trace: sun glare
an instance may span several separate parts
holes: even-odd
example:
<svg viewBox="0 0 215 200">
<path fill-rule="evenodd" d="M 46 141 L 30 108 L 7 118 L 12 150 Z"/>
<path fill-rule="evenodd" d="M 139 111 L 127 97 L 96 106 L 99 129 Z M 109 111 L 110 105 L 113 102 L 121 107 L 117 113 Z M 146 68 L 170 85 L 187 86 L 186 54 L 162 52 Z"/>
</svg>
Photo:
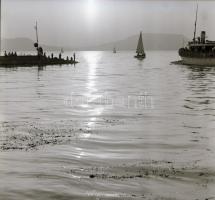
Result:
<svg viewBox="0 0 215 200">
<path fill-rule="evenodd" d="M 87 15 L 88 19 L 92 20 L 96 17 L 97 11 L 97 4 L 96 0 L 88 0 L 87 5 L 87 10 L 86 8 L 87 12 Z"/>
</svg>

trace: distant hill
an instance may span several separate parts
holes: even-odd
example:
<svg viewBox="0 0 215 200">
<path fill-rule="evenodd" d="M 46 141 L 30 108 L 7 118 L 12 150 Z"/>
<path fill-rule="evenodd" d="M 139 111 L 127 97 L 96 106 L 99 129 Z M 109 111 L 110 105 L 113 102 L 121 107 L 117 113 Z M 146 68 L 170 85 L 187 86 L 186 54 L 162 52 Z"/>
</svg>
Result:
<svg viewBox="0 0 215 200">
<path fill-rule="evenodd" d="M 28 38 L 16 38 L 12 39 L 3 39 L 2 42 L 2 50 L 11 51 L 33 51 L 35 50 L 34 45 L 34 41 Z M 45 50 L 53 50 L 51 51 L 60 50 L 61 48 L 61 47 L 45 45 L 42 44 L 42 46 L 44 49 Z"/>
<path fill-rule="evenodd" d="M 188 38 L 182 35 L 176 34 L 159 34 L 145 33 L 144 35 L 143 33 L 143 38 L 144 48 L 147 50 L 177 50 L 181 47 L 188 42 Z M 138 42 L 139 35 L 135 35 L 119 41 L 108 43 L 93 47 L 89 47 L 88 50 L 112 50 L 114 46 L 119 50 L 135 50 Z"/>
<path fill-rule="evenodd" d="M 144 46 L 146 50 L 176 50 L 183 46 L 183 41 L 184 41 L 184 45 L 188 40 L 185 36 L 177 34 L 159 34 L 145 33 L 144 35 L 143 33 L 143 38 Z M 65 51 L 66 50 L 99 50 L 103 51 L 108 50 L 113 50 L 114 45 L 118 50 L 135 50 L 136 48 L 139 35 L 135 35 L 122 40 L 106 43 L 97 46 L 85 47 L 87 46 L 83 47 L 72 48 L 71 46 L 63 47 Z M 34 51 L 35 49 L 33 45 L 34 41 L 30 39 L 26 38 L 15 38 L 13 39 L 3 39 L 2 42 L 2 50 L 11 51 Z M 44 50 L 60 51 L 61 47 L 45 45 L 42 44 Z"/>
</svg>

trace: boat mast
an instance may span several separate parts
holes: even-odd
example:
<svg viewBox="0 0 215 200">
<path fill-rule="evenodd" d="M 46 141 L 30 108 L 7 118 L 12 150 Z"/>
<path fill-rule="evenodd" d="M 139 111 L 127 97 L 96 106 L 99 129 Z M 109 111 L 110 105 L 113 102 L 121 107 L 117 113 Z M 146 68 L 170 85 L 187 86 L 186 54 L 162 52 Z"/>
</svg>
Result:
<svg viewBox="0 0 215 200">
<path fill-rule="evenodd" d="M 196 34 L 196 28 L 197 24 L 198 12 L 198 2 L 197 4 L 196 13 L 195 22 L 194 35 L 193 41 L 195 42 Z"/>
<path fill-rule="evenodd" d="M 35 25 L 36 35 L 36 40 L 39 47 L 38 33 L 38 31 L 37 20 L 36 22 L 36 27 Z"/>
</svg>

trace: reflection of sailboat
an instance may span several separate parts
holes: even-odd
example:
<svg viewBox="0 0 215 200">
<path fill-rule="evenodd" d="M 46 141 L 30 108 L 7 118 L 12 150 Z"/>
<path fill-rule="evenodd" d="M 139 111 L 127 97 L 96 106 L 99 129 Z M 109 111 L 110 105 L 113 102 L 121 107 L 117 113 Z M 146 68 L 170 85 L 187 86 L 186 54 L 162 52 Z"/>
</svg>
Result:
<svg viewBox="0 0 215 200">
<path fill-rule="evenodd" d="M 118 52 L 116 51 L 116 47 L 113 48 L 113 53 L 114 53 Z"/>
<path fill-rule="evenodd" d="M 145 55 L 143 43 L 142 36 L 142 32 L 140 32 L 140 34 L 139 38 L 136 52 L 138 54 L 134 57 L 140 59 L 144 59 L 146 55 Z"/>
</svg>

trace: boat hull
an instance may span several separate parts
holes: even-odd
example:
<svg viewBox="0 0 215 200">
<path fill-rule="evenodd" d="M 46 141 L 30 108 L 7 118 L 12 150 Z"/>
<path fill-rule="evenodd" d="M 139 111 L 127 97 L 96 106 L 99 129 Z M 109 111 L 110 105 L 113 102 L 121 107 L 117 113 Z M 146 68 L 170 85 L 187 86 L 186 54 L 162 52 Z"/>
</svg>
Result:
<svg viewBox="0 0 215 200">
<path fill-rule="evenodd" d="M 187 57 L 181 57 L 182 60 L 181 63 L 186 65 L 190 65 L 205 66 L 215 66 L 215 57 L 207 58 L 203 58 Z"/>
<path fill-rule="evenodd" d="M 136 58 L 140 60 L 144 59 L 146 57 L 145 54 L 143 55 L 139 55 L 133 56 Z"/>
</svg>

